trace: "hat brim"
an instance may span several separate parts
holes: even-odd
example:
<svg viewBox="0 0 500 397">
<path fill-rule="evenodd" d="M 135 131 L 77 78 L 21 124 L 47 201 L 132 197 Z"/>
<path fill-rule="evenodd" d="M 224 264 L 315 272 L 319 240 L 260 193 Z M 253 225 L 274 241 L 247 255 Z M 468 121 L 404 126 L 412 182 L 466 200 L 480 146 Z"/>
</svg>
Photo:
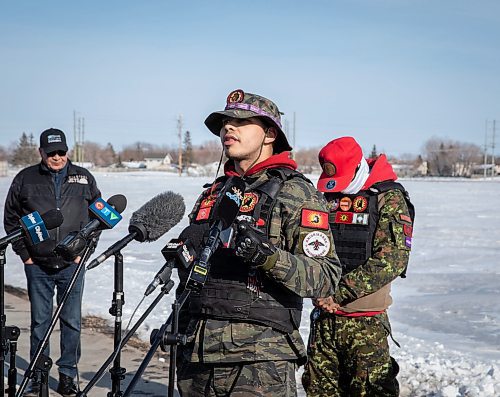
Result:
<svg viewBox="0 0 500 397">
<path fill-rule="evenodd" d="M 317 189 L 322 192 L 326 193 L 331 192 L 340 192 L 349 186 L 352 179 L 352 177 L 348 175 L 343 176 L 335 178 L 331 177 L 327 175 L 323 172 L 320 177 L 317 184 Z"/>
<path fill-rule="evenodd" d="M 46 153 L 50 153 L 52 152 L 61 150 L 62 151 L 68 151 L 68 149 L 67 145 L 63 142 L 56 142 L 44 146 L 40 148 Z"/>
<path fill-rule="evenodd" d="M 220 136 L 220 131 L 222 127 L 222 123 L 223 119 L 228 117 L 242 119 L 257 117 L 261 119 L 265 119 L 267 123 L 270 123 L 278 132 L 274 146 L 275 152 L 279 153 L 285 151 L 291 151 L 292 148 L 288 142 L 284 131 L 271 118 L 257 114 L 251 111 L 236 109 L 231 109 L 229 110 L 214 112 L 209 115 L 204 122 L 208 129 L 216 136 Z"/>
</svg>

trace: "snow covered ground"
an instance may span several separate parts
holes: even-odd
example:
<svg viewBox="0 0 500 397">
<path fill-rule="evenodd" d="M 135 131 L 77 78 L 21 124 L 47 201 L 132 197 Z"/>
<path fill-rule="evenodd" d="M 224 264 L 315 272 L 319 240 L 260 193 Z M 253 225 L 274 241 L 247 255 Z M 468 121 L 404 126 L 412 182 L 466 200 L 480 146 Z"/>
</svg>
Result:
<svg viewBox="0 0 500 397">
<path fill-rule="evenodd" d="M 394 303 L 389 312 L 392 322 L 395 339 L 401 344 L 401 350 L 392 344 L 392 352 L 401 366 L 400 381 L 403 396 L 431 396 L 454 397 L 459 396 L 500 397 L 500 198 L 500 180 L 466 180 L 422 179 L 403 181 L 411 196 L 416 208 L 413 248 L 407 279 L 398 279 L 393 286 Z M 207 178 L 184 177 L 158 172 L 130 172 L 126 173 L 94 173 L 105 199 L 120 192 L 128 198 L 128 205 L 123 214 L 125 219 L 113 229 L 103 232 L 96 254 L 101 252 L 127 234 L 128 221 L 132 213 L 158 193 L 169 190 L 181 194 L 189 211 Z M 167 241 L 178 236 L 187 223 L 185 218 L 155 243 L 131 242 L 122 252 L 124 256 L 124 283 L 125 297 L 124 318 L 127 322 L 142 297 L 146 287 L 164 262 L 160 251 Z M 113 293 L 113 258 L 87 273 L 83 307 L 85 313 L 98 315 L 113 320 L 108 313 Z M 140 332 L 147 339 L 151 330 L 160 326 L 171 311 L 171 295 L 164 299 L 147 319 Z M 6 284 L 25 287 L 26 282 L 20 261 L 9 248 L 5 273 Z M 3 202 L 13 175 L 0 179 L 1 216 L 3 216 Z M 308 313 L 311 307 L 309 303 L 304 311 L 301 333 L 307 341 L 309 324 Z M 139 314 L 156 295 L 152 294 L 139 308 Z"/>
</svg>

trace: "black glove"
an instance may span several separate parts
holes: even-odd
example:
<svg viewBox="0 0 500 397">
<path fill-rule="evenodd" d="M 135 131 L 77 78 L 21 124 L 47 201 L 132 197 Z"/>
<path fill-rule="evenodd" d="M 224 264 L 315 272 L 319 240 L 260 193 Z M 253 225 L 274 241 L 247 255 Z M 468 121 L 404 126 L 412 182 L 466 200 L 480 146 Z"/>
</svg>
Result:
<svg viewBox="0 0 500 397">
<path fill-rule="evenodd" d="M 261 235 L 246 221 L 238 221 L 237 235 L 235 242 L 235 247 L 236 255 L 244 259 L 245 261 L 257 266 L 262 266 L 266 264 L 265 268 L 267 270 L 273 267 L 277 259 L 277 251 L 273 244 L 268 239 Z"/>
</svg>

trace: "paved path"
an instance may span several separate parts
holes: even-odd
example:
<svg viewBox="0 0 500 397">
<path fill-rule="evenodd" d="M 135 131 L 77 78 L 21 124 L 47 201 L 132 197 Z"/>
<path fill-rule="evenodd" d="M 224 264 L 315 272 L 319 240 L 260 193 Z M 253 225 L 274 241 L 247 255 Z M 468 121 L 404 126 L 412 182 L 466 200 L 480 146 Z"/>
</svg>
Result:
<svg viewBox="0 0 500 397">
<path fill-rule="evenodd" d="M 91 318 L 86 320 L 82 335 L 82 356 L 79 364 L 80 386 L 82 390 L 111 353 L 113 349 L 113 329 L 109 332 L 98 326 L 96 331 L 96 324 L 102 323 L 99 319 Z M 18 373 L 18 385 L 20 384 L 25 371 L 29 364 L 29 327 L 30 321 L 29 302 L 22 292 L 6 287 L 5 302 L 6 326 L 18 326 L 22 332 L 18 341 L 18 351 L 16 362 Z M 139 381 L 133 394 L 149 396 L 167 396 L 168 368 L 160 358 L 160 353 L 156 353 L 150 365 L 145 372 L 143 379 Z M 127 346 L 122 350 L 121 361 L 121 366 L 127 369 L 126 378 L 122 382 L 121 390 L 124 391 L 141 363 L 147 351 L 147 345 L 143 344 L 143 348 Z M 104 376 L 88 394 L 90 396 L 105 397 L 111 389 L 111 381 L 109 371 Z M 55 363 L 59 355 L 59 330 L 57 325 L 52 335 L 50 344 L 51 348 L 51 357 Z M 50 395 L 55 397 L 60 395 L 55 392 L 58 381 L 57 368 L 54 363 L 50 373 Z M 7 374 L 9 359 L 8 354 L 6 358 L 5 374 Z"/>
</svg>

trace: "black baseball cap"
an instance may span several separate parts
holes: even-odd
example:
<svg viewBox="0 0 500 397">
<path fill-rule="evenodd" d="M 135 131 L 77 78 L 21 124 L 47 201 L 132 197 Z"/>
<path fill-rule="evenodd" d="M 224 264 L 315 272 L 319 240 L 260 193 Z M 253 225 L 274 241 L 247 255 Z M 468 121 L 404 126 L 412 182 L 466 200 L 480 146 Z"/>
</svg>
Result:
<svg viewBox="0 0 500 397">
<path fill-rule="evenodd" d="M 49 153 L 60 150 L 67 152 L 68 151 L 68 147 L 66 143 L 66 138 L 64 132 L 58 129 L 51 128 L 42 132 L 40 136 L 40 148 L 44 150 L 45 153 Z"/>
</svg>

